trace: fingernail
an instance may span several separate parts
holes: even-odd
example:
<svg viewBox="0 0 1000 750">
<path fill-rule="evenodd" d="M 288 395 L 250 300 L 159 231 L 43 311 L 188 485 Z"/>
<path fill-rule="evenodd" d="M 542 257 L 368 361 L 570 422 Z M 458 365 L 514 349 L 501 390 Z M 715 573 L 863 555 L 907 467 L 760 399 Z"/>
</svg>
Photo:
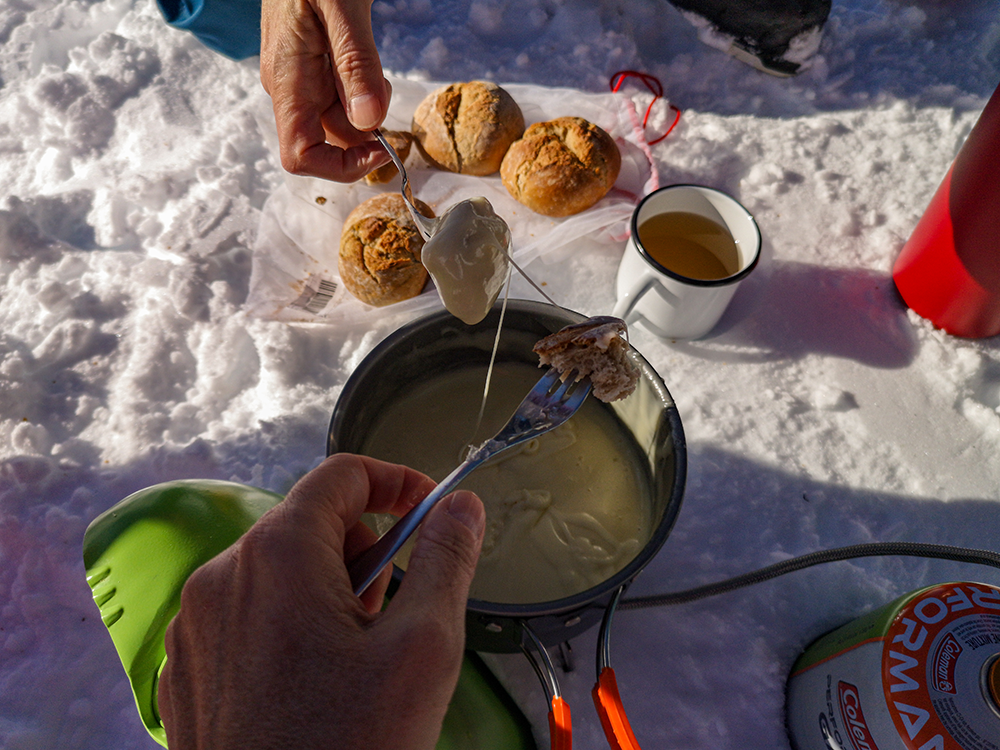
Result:
<svg viewBox="0 0 1000 750">
<path fill-rule="evenodd" d="M 372 94 L 364 94 L 350 99 L 349 113 L 352 124 L 360 130 L 370 130 L 379 124 L 381 113 L 379 98 Z"/>
<path fill-rule="evenodd" d="M 445 509 L 447 513 L 471 530 L 478 536 L 483 530 L 485 523 L 485 517 L 482 504 L 474 493 L 467 491 L 458 491 L 451 496 Z"/>
</svg>

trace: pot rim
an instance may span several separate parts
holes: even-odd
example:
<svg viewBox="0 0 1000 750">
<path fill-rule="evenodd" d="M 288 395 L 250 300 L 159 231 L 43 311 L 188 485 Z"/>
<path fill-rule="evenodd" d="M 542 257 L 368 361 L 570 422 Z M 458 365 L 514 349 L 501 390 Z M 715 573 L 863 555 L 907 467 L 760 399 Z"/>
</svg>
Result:
<svg viewBox="0 0 1000 750">
<path fill-rule="evenodd" d="M 646 380 L 652 385 L 664 407 L 664 414 L 673 443 L 674 477 L 662 516 L 648 541 L 630 562 L 615 574 L 596 585 L 576 594 L 558 599 L 532 603 L 505 603 L 469 598 L 467 608 L 470 612 L 496 617 L 515 619 L 557 615 L 585 608 L 634 578 L 659 551 L 674 526 L 682 502 L 686 479 L 687 458 L 685 437 L 676 405 L 663 380 L 652 366 L 636 349 L 632 348 L 634 359 Z M 443 309 L 419 317 L 394 330 L 369 351 L 347 379 L 335 404 L 327 435 L 327 455 L 339 452 L 334 436 L 343 431 L 345 419 L 342 405 L 354 397 L 358 389 L 377 365 L 382 354 L 421 329 L 439 325 L 443 321 L 472 329 Z M 586 316 L 570 309 L 532 300 L 510 299 L 507 303 L 507 313 L 512 309 L 525 313 L 566 318 L 566 324 L 587 320 Z M 393 578 L 400 578 L 403 571 L 394 565 Z M 493 307 L 499 309 L 501 302 Z"/>
</svg>

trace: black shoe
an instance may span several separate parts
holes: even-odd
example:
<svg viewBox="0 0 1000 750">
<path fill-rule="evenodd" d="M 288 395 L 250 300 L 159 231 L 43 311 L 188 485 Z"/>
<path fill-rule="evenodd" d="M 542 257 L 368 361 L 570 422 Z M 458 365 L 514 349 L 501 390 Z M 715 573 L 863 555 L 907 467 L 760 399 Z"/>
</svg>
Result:
<svg viewBox="0 0 1000 750">
<path fill-rule="evenodd" d="M 781 76 L 790 76 L 798 73 L 804 61 L 818 49 L 819 35 L 831 9 L 831 0 L 669 0 L 678 8 L 706 20 L 712 27 L 729 41 L 727 52 L 738 59 L 766 72 Z"/>
</svg>

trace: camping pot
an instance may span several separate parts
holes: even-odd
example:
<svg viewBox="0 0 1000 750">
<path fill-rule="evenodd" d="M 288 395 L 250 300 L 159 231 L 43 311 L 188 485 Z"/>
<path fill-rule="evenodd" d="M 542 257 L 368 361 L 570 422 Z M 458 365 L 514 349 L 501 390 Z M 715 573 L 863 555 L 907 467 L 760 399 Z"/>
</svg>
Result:
<svg viewBox="0 0 1000 750">
<path fill-rule="evenodd" d="M 686 447 L 678 411 L 659 374 L 633 349 L 629 354 L 642 373 L 636 389 L 628 398 L 601 406 L 610 410 L 636 441 L 635 459 L 650 483 L 652 534 L 633 559 L 612 576 L 581 593 L 551 601 L 522 604 L 499 603 L 470 598 L 467 609 L 467 647 L 478 651 L 501 653 L 523 650 L 526 626 L 546 647 L 561 644 L 598 623 L 617 593 L 645 567 L 661 547 L 675 522 L 682 500 L 686 471 Z M 496 357 L 498 362 L 525 362 L 537 367 L 538 358 L 532 349 L 538 340 L 568 325 L 586 320 L 585 316 L 550 304 L 510 299 L 504 311 L 498 303 L 481 323 L 469 326 L 445 311 L 428 314 L 398 329 L 376 346 L 363 360 L 348 379 L 335 406 L 328 433 L 327 455 L 339 452 L 362 453 L 366 436 L 383 410 L 401 391 L 425 379 L 474 364 L 488 365 L 496 337 L 498 322 L 503 311 L 503 323 Z M 395 567 L 394 580 L 398 583 L 404 573 Z"/>
</svg>

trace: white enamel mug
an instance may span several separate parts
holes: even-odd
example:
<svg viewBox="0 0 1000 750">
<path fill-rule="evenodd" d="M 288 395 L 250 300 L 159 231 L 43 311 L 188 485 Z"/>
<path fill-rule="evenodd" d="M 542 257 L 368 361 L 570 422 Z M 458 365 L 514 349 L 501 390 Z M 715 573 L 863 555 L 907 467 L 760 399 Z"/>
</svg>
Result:
<svg viewBox="0 0 1000 750">
<path fill-rule="evenodd" d="M 718 322 L 740 283 L 755 267 L 760 256 L 761 236 L 753 216 L 737 201 L 723 192 L 703 186 L 681 184 L 661 188 L 644 197 L 633 212 L 630 235 L 618 271 L 616 283 L 617 302 L 612 314 L 631 323 L 638 323 L 660 337 L 677 340 L 697 339 L 706 335 Z M 639 226 L 653 215 L 679 211 L 696 213 L 711 219 L 728 230 L 737 247 L 738 267 L 734 273 L 723 278 L 711 280 L 689 278 L 666 268 L 655 260 L 644 247 L 638 232 Z"/>
</svg>

